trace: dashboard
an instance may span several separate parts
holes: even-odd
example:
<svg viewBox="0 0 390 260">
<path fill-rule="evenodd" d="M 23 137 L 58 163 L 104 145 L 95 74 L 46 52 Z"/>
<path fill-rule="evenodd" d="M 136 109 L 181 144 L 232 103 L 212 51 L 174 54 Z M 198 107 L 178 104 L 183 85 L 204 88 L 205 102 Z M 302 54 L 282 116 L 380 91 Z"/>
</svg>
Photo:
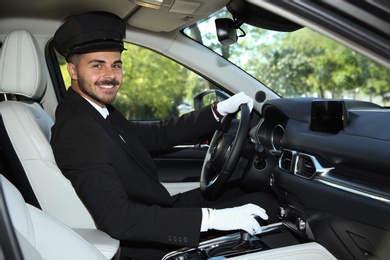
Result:
<svg viewBox="0 0 390 260">
<path fill-rule="evenodd" d="M 338 100 L 305 98 L 267 100 L 262 107 L 262 118 L 250 136 L 277 158 L 277 165 L 270 175 L 270 183 L 280 202 L 279 216 L 283 223 L 306 239 L 318 241 L 328 248 L 332 248 L 334 254 L 344 259 L 349 259 L 351 255 L 358 260 L 361 254 L 379 254 L 376 249 L 381 237 L 390 237 L 390 159 L 390 110 L 369 102 L 350 100 Z M 390 249 L 384 249 L 388 255 Z M 372 245 L 370 249 L 365 246 Z"/>
</svg>

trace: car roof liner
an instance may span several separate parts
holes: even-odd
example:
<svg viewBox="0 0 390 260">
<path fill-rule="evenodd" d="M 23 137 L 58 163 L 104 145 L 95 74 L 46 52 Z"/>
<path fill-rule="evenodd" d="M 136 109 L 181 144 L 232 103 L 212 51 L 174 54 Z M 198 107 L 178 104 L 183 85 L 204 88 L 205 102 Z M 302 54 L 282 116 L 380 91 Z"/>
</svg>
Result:
<svg viewBox="0 0 390 260">
<path fill-rule="evenodd" d="M 228 4 L 227 8 L 234 18 L 238 24 L 238 28 L 242 23 L 246 23 L 256 27 L 276 31 L 287 32 L 291 32 L 303 28 L 303 26 L 297 24 L 287 19 L 262 8 L 247 2 L 239 1 L 233 1 Z"/>
</svg>

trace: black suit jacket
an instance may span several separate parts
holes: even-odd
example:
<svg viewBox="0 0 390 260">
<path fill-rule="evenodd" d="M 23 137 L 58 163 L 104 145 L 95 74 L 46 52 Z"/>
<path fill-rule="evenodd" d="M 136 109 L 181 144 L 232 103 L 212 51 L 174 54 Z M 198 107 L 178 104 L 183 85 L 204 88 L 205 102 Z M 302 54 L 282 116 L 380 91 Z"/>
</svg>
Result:
<svg viewBox="0 0 390 260">
<path fill-rule="evenodd" d="M 216 130 L 220 125 L 215 119 L 209 106 L 183 116 L 152 124 L 132 123 L 126 120 L 114 107 L 107 105 L 112 122 L 121 134 L 125 141 L 121 140 L 117 132 L 84 98 L 70 88 L 66 96 L 56 110 L 56 119 L 52 131 L 51 143 L 57 163 L 63 174 L 70 180 L 78 195 L 92 215 L 99 229 L 104 230 L 113 237 L 122 240 L 148 241 L 178 246 L 197 246 L 199 242 L 201 218 L 201 210 L 197 208 L 183 208 L 179 209 L 170 207 L 178 196 L 171 196 L 165 188 L 160 184 L 156 167 L 149 153 L 151 151 L 165 149 L 188 140 Z"/>
</svg>

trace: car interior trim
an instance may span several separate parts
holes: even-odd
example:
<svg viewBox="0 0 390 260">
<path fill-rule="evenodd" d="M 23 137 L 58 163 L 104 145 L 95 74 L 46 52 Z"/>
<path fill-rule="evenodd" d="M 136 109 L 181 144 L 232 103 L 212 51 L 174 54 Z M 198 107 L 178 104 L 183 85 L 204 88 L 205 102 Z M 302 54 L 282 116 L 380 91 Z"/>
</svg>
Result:
<svg viewBox="0 0 390 260">
<path fill-rule="evenodd" d="M 329 174 L 335 167 L 324 168 L 314 156 L 304 153 L 293 150 L 284 149 L 281 156 L 279 160 L 279 168 L 285 171 L 292 173 L 297 176 L 303 178 L 308 179 L 312 179 L 320 182 L 326 185 L 354 194 L 377 200 L 383 202 L 390 204 L 390 199 L 385 196 L 371 192 L 360 190 L 356 188 L 350 187 L 354 184 L 346 185 L 342 184 L 343 180 L 337 179 L 337 183 L 331 180 Z M 308 169 L 312 168 L 312 173 L 308 175 L 306 172 L 301 170 L 306 168 Z M 307 160 L 308 158 L 311 162 Z"/>
<path fill-rule="evenodd" d="M 311 179 L 319 174 L 325 174 L 335 167 L 324 168 L 314 156 L 296 151 L 292 150 L 284 149 L 281 156 L 279 159 L 279 168 L 286 171 L 290 172 L 297 176 L 307 179 Z"/>
<path fill-rule="evenodd" d="M 376 200 L 382 202 L 389 204 L 390 204 L 390 199 L 385 197 L 378 194 L 374 194 L 366 192 L 350 187 L 337 183 L 323 179 L 324 178 L 316 178 L 316 181 L 322 182 L 321 183 L 332 187 L 341 190 L 354 194 L 362 196 Z"/>
</svg>

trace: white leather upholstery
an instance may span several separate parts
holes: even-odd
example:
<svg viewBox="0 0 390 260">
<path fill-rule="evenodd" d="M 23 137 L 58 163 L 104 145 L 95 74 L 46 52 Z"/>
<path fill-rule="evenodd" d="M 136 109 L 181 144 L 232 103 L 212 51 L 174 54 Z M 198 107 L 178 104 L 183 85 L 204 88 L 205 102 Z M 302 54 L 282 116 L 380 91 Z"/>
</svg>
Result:
<svg viewBox="0 0 390 260">
<path fill-rule="evenodd" d="M 174 183 L 176 182 L 171 183 L 167 182 L 163 182 L 162 184 L 168 191 L 172 196 L 178 194 L 178 193 L 182 193 L 195 189 L 199 187 L 199 182 L 190 182 Z"/>
<path fill-rule="evenodd" d="M 96 229 L 93 219 L 78 197 L 68 179 L 64 177 L 56 164 L 49 141 L 51 136 L 51 128 L 54 122 L 37 102 L 29 103 L 18 101 L 2 101 L 0 105 L 0 113 L 9 138 L 23 168 L 34 193 L 43 211 L 71 228 L 79 231 L 110 260 L 119 249 L 119 241 L 112 238 L 107 234 Z M 11 33 L 5 40 L 0 58 L 0 93 L 8 93 L 37 98 L 44 93 L 46 86 L 46 70 L 43 63 L 42 54 L 33 36 L 28 31 L 20 30 Z"/>
<path fill-rule="evenodd" d="M 40 98 L 45 90 L 47 79 L 44 63 L 43 55 L 41 55 L 40 50 L 36 41 L 27 31 L 21 30 L 10 33 L 4 43 L 2 49 L 7 51 L 2 51 L 2 55 L 0 61 L 0 84 L 1 88 L 0 93 L 9 93 L 18 94 L 35 99 Z"/>
<path fill-rule="evenodd" d="M 229 258 L 231 260 L 292 260 L 337 260 L 329 251 L 319 244 L 314 242 L 310 242 L 312 243 L 308 243 L 291 246 L 284 247 L 275 249 L 262 251 L 255 253 Z"/>
<path fill-rule="evenodd" d="M 75 259 L 85 260 L 92 259 L 90 260 L 106 259 L 106 257 L 95 248 L 76 233 L 66 226 L 38 209 L 26 203 L 18 190 L 2 175 L 0 175 L 0 182 L 2 187 L 10 217 L 13 226 L 16 231 L 17 238 L 21 247 L 22 253 L 25 259 L 47 259 L 64 260 Z"/>
<path fill-rule="evenodd" d="M 43 211 L 57 219 L 72 228 L 96 228 L 90 215 L 76 194 L 71 184 L 62 174 L 56 164 L 49 141 L 50 135 L 50 129 L 53 124 L 52 120 L 37 103 L 27 104 L 23 102 L 15 101 L 4 101 L 0 103 L 0 112 L 10 140 L 23 167 L 32 188 Z"/>
</svg>

